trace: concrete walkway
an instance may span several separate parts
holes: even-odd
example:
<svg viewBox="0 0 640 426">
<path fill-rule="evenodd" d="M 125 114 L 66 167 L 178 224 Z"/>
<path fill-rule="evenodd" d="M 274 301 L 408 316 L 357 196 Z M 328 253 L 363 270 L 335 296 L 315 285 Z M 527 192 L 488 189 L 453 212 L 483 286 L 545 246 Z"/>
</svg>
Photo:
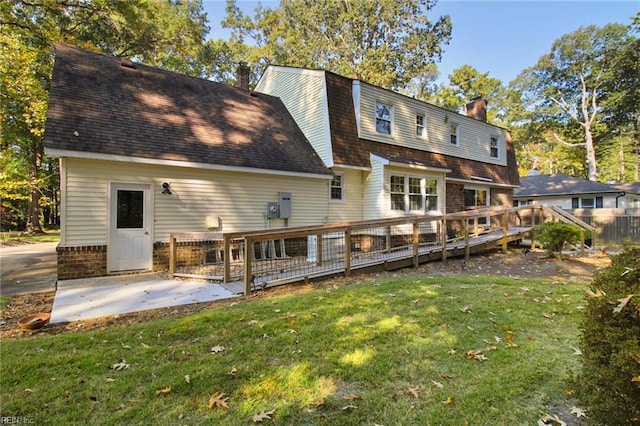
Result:
<svg viewBox="0 0 640 426">
<path fill-rule="evenodd" d="M 59 281 L 53 304 L 50 323 L 62 323 L 104 317 L 159 308 L 236 298 L 243 294 L 243 289 L 241 283 L 231 284 L 204 283 L 188 281 L 166 280 L 155 274 L 144 274 L 140 275 L 126 275 L 86 279 Z"/>
</svg>

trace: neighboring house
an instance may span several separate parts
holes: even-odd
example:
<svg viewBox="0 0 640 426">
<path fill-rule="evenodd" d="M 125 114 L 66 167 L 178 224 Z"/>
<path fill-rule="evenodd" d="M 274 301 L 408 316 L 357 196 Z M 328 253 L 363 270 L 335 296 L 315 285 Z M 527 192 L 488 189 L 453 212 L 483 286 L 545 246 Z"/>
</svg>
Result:
<svg viewBox="0 0 640 426">
<path fill-rule="evenodd" d="M 49 95 L 49 105 L 44 143 L 47 155 L 60 158 L 61 212 L 61 239 L 58 248 L 58 279 L 80 278 L 132 271 L 166 269 L 169 233 L 207 230 L 225 232 L 324 223 L 329 202 L 331 175 L 279 98 L 158 69 L 121 59 L 105 56 L 58 44 Z M 290 207 L 273 213 L 267 209 L 280 201 Z"/>
<path fill-rule="evenodd" d="M 633 182 L 635 183 L 617 184 L 610 184 L 610 186 L 620 191 L 624 192 L 624 196 L 619 198 L 619 207 L 627 209 L 640 209 L 640 182 Z"/>
<path fill-rule="evenodd" d="M 555 206 L 567 210 L 583 209 L 622 208 L 620 200 L 625 195 L 623 191 L 613 186 L 591 181 L 562 174 L 542 175 L 535 172 L 528 176 L 520 178 L 521 187 L 514 191 L 514 205 L 521 205 L 538 204 L 551 207 Z"/>
<path fill-rule="evenodd" d="M 466 116 L 357 80 L 344 77 L 328 71 L 304 69 L 270 65 L 256 86 L 256 91 L 280 97 L 323 161 L 336 174 L 331 183 L 330 201 L 326 213 L 328 222 L 375 219 L 399 216 L 451 213 L 475 206 L 496 205 L 512 205 L 512 192 L 520 183 L 509 131 L 486 122 L 486 102 L 480 99 L 468 105 Z"/>
</svg>

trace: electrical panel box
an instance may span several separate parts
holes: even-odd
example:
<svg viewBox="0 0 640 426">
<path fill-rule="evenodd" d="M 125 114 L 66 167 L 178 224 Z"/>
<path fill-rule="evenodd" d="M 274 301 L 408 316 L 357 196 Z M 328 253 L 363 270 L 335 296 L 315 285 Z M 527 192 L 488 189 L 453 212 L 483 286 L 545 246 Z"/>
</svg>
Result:
<svg viewBox="0 0 640 426">
<path fill-rule="evenodd" d="M 279 218 L 285 219 L 289 219 L 291 216 L 291 192 L 279 192 Z"/>
<path fill-rule="evenodd" d="M 279 217 L 279 212 L 278 203 L 276 202 L 268 202 L 267 207 L 267 218 L 270 219 L 274 219 Z"/>
</svg>

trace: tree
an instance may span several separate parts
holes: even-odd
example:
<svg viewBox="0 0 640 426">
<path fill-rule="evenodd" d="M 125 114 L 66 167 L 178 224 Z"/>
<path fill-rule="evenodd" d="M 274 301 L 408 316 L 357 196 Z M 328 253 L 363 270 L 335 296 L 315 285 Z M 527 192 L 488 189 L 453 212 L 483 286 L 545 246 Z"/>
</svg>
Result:
<svg viewBox="0 0 640 426">
<path fill-rule="evenodd" d="M 279 7 L 275 9 L 263 9 L 259 6 L 253 19 L 246 17 L 237 6 L 235 0 L 228 0 L 227 16 L 222 25 L 232 30 L 232 39 L 247 43 L 247 39 L 253 41 L 254 48 L 250 52 L 253 58 L 265 63 L 325 69 L 384 87 L 397 90 L 406 86 L 411 79 L 429 71 L 432 63 L 440 59 L 443 50 L 442 45 L 448 43 L 451 35 L 451 22 L 448 16 L 441 17 L 433 24 L 426 15 L 436 4 L 436 0 L 281 0 Z"/>
<path fill-rule="evenodd" d="M 56 169 L 44 155 L 42 141 L 46 116 L 48 85 L 53 62 L 52 45 L 62 42 L 116 56 L 126 56 L 149 64 L 197 76 L 203 70 L 198 61 L 199 50 L 208 29 L 200 0 L 135 2 L 126 0 L 11 0 L 0 3 L 0 112 L 1 162 L 4 170 L 0 176 L 0 193 L 3 197 L 2 212 L 15 212 L 15 223 L 21 223 L 19 206 L 26 201 L 27 208 L 23 220 L 26 232 L 41 233 L 42 201 L 56 196 L 46 192 L 46 188 L 56 188 L 50 181 Z"/>
<path fill-rule="evenodd" d="M 525 101 L 535 109 L 535 114 L 530 118 L 563 125 L 567 129 L 571 130 L 570 123 L 578 124 L 580 131 L 580 139 L 568 139 L 571 134 L 553 126 L 548 126 L 556 140 L 570 147 L 585 147 L 588 180 L 596 181 L 598 177 L 594 129 L 602 112 L 601 102 L 606 96 L 606 83 L 612 80 L 619 61 L 618 49 L 627 42 L 630 36 L 628 28 L 620 24 L 609 24 L 602 28 L 594 26 L 582 27 L 572 33 L 565 35 L 553 43 L 550 53 L 541 57 L 536 65 L 523 71 L 514 82 L 514 87 L 523 93 Z"/>
</svg>

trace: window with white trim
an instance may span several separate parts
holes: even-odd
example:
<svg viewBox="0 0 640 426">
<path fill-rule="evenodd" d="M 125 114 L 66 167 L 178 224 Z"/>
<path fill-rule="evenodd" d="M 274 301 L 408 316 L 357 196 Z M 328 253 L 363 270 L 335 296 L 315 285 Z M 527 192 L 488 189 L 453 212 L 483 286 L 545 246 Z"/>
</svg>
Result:
<svg viewBox="0 0 640 426">
<path fill-rule="evenodd" d="M 392 107 L 388 105 L 381 103 L 376 103 L 376 132 L 389 135 L 391 134 L 392 114 Z"/>
<path fill-rule="evenodd" d="M 603 197 L 587 198 L 580 198 L 574 197 L 576 198 L 572 198 L 572 209 L 576 209 L 580 208 L 587 209 L 599 208 L 603 208 Z"/>
<path fill-rule="evenodd" d="M 491 136 L 490 139 L 490 156 L 493 158 L 499 158 L 499 138 L 495 136 Z"/>
<path fill-rule="evenodd" d="M 449 126 L 450 132 L 450 143 L 453 145 L 458 145 L 459 143 L 459 127 L 457 123 L 450 123 L 450 128 Z"/>
<path fill-rule="evenodd" d="M 421 114 L 417 114 L 416 117 L 416 136 L 420 138 L 426 138 L 426 118 L 425 116 Z"/>
<path fill-rule="evenodd" d="M 330 184 L 330 196 L 332 201 L 340 201 L 344 200 L 344 174 L 335 174 Z"/>
<path fill-rule="evenodd" d="M 392 211 L 407 213 L 413 212 L 438 211 L 437 179 L 417 176 L 399 175 L 390 175 L 390 207 Z"/>
</svg>

